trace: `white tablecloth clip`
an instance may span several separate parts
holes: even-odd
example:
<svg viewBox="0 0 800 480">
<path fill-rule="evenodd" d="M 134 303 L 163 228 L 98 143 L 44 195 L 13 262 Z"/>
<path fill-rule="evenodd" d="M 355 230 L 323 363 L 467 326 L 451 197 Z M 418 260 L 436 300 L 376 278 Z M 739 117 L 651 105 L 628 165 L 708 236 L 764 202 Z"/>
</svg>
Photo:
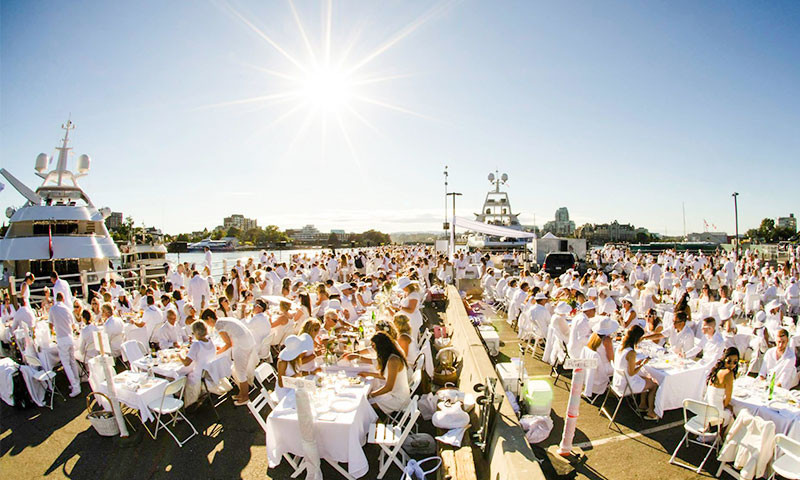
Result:
<svg viewBox="0 0 800 480">
<path fill-rule="evenodd" d="M 426 480 L 426 475 L 436 471 L 442 465 L 442 459 L 437 456 L 432 456 L 418 461 L 411 458 L 407 463 L 401 480 Z M 436 465 L 429 470 L 423 470 L 421 465 L 430 461 L 436 461 Z"/>
</svg>

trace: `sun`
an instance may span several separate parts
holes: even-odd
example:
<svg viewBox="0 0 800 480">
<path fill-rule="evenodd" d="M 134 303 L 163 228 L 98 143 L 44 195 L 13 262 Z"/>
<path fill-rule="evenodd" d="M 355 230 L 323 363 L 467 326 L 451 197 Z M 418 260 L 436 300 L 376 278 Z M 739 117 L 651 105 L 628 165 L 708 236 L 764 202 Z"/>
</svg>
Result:
<svg viewBox="0 0 800 480">
<path fill-rule="evenodd" d="M 325 113 L 339 113 L 344 111 L 352 99 L 352 95 L 356 93 L 354 82 L 343 69 L 329 66 L 322 66 L 309 71 L 307 75 L 300 82 L 299 96 L 313 107 Z"/>
<path fill-rule="evenodd" d="M 358 107 L 375 107 L 409 115 L 430 119 L 431 118 L 382 98 L 377 98 L 366 92 L 366 87 L 409 76 L 405 75 L 387 75 L 369 71 L 369 64 L 417 30 L 421 26 L 450 8 L 457 0 L 444 0 L 398 31 L 363 57 L 355 59 L 349 57 L 353 44 L 337 48 L 332 41 L 333 0 L 324 0 L 322 31 L 316 36 L 322 44 L 315 46 L 307 32 L 292 0 L 288 4 L 303 47 L 300 52 L 294 52 L 278 43 L 273 38 L 226 2 L 218 4 L 290 63 L 288 67 L 278 71 L 271 65 L 249 65 L 254 69 L 283 81 L 279 89 L 269 85 L 268 92 L 262 95 L 203 106 L 198 108 L 214 108 L 248 104 L 263 106 L 289 106 L 283 112 L 272 115 L 258 130 L 266 130 L 295 117 L 303 118 L 297 131 L 289 142 L 287 152 L 304 136 L 311 125 L 319 124 L 322 136 L 322 154 L 325 155 L 325 142 L 329 123 L 336 126 L 356 161 L 358 156 L 350 131 L 354 122 L 379 134 L 383 134 Z"/>
</svg>

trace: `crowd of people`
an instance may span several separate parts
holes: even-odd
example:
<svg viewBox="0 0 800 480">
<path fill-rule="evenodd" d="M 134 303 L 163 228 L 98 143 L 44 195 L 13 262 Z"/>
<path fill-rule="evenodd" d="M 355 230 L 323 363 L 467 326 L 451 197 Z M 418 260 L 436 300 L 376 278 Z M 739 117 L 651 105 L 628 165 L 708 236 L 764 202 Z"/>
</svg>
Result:
<svg viewBox="0 0 800 480">
<path fill-rule="evenodd" d="M 706 399 L 729 414 L 733 378 L 741 374 L 750 373 L 787 389 L 796 388 L 800 379 L 800 330 L 796 327 L 800 308 L 800 247 L 789 251 L 788 259 L 780 263 L 765 261 L 752 251 L 710 253 L 668 250 L 655 254 L 649 254 L 608 246 L 591 252 L 586 272 L 570 269 L 560 275 L 551 276 L 542 271 L 534 273 L 522 268 L 518 275 L 496 267 L 484 258 L 478 262 L 482 269 L 480 282 L 485 295 L 495 306 L 504 310 L 521 339 L 544 344 L 544 361 L 556 364 L 567 356 L 574 358 L 597 357 L 600 365 L 587 394 L 603 393 L 611 383 L 621 392 L 627 386 L 640 396 L 639 407 L 647 420 L 658 420 L 653 403 L 659 384 L 642 367 L 650 360 L 644 355 L 637 355 L 637 347 L 647 340 L 682 358 L 694 360 L 708 369 Z"/>
<path fill-rule="evenodd" d="M 163 281 L 152 280 L 128 291 L 114 278 L 103 280 L 87 301 L 73 297 L 70 285 L 53 271 L 51 285 L 37 309 L 31 305 L 30 290 L 36 278 L 27 274 L 18 294 L 16 309 L 6 297 L 2 309 L 2 321 L 6 326 L 6 342 L 12 341 L 21 330 L 29 341 L 19 347 L 24 353 L 36 355 L 34 337 L 43 333 L 35 327 L 46 319 L 54 336 L 60 361 L 75 397 L 81 393 L 81 371 L 98 353 L 92 334 L 101 330 L 108 335 L 114 357 L 124 357 L 123 344 L 135 340 L 147 350 L 181 349 L 182 373 L 188 377 L 186 393 L 188 404 L 198 396 L 201 371 L 216 357 L 229 351 L 232 358 L 232 377 L 238 387 L 233 401 L 236 406 L 246 404 L 257 364 L 270 361 L 278 373 L 276 394 L 285 392 L 281 378 L 307 375 L 319 369 L 325 356 L 336 352 L 343 359 L 374 364 L 374 371 L 362 373 L 385 381 L 368 395 L 377 408 L 387 413 L 403 408 L 410 401 L 409 368 L 418 358 L 423 321 L 422 304 L 430 286 L 445 274 L 447 257 L 424 247 L 387 247 L 342 253 L 296 254 L 285 262 L 264 251 L 259 257 L 237 259 L 223 275 L 214 278 L 210 251 L 202 264 L 182 263 L 170 266 Z M 345 337 L 364 336 L 364 327 L 359 320 L 369 310 L 374 311 L 371 325 L 374 335 L 363 339 L 367 349 L 338 352 L 331 347 Z"/>
</svg>

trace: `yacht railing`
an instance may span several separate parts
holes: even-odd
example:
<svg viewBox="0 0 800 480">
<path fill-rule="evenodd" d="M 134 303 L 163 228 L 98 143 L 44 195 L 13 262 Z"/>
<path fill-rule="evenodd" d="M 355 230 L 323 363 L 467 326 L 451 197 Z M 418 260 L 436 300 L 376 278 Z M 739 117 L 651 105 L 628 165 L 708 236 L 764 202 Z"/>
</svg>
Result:
<svg viewBox="0 0 800 480">
<path fill-rule="evenodd" d="M 166 277 L 165 266 L 141 265 L 136 267 L 124 269 L 110 269 L 103 271 L 83 271 L 79 273 L 67 274 L 60 274 L 59 278 L 64 279 L 70 286 L 74 297 L 88 302 L 91 291 L 97 291 L 103 279 L 109 280 L 112 278 L 127 291 L 130 291 L 155 280 L 162 284 Z M 210 268 L 211 276 L 216 284 L 224 274 L 229 273 L 228 261 L 224 259 L 213 263 Z M 18 278 L 9 276 L 8 293 L 16 308 L 17 301 L 24 278 Z M 45 298 L 45 289 L 51 287 L 43 286 L 31 288 L 30 293 L 31 306 L 38 306 Z M 198 264 L 198 268 L 204 269 L 203 264 Z"/>
</svg>

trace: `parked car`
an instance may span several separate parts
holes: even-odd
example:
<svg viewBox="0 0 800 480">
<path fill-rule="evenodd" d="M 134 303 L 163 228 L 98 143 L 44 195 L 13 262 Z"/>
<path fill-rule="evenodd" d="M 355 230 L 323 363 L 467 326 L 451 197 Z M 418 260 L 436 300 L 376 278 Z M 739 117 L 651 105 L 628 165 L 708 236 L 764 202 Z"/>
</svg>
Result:
<svg viewBox="0 0 800 480">
<path fill-rule="evenodd" d="M 567 270 L 571 268 L 576 269 L 578 268 L 578 262 L 576 256 L 570 252 L 552 252 L 547 254 L 543 263 L 541 269 L 547 273 L 552 277 L 561 275 Z"/>
</svg>

